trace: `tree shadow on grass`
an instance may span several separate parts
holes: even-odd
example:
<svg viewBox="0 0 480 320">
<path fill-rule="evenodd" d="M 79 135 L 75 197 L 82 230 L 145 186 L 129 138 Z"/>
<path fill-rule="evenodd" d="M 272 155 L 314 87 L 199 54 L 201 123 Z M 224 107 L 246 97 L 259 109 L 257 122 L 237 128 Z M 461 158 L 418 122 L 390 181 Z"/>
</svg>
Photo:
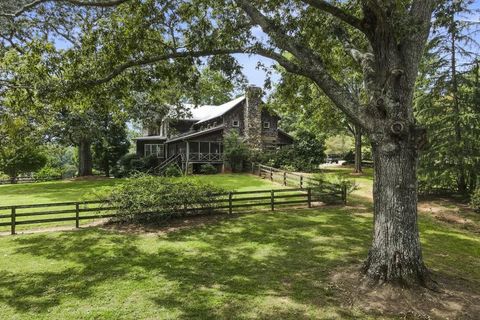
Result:
<svg viewBox="0 0 480 320">
<path fill-rule="evenodd" d="M 222 221 L 218 224 L 174 232 L 158 236 L 130 235 L 95 229 L 51 235 L 34 235 L 15 239 L 16 254 L 67 262 L 62 270 L 26 272 L 9 272 L 0 279 L 0 286 L 3 290 L 0 301 L 21 312 L 49 313 L 53 308 L 61 308 L 64 299 L 73 297 L 78 300 L 93 299 L 98 295 L 96 287 L 110 285 L 113 296 L 117 285 L 127 280 L 142 283 L 141 295 L 159 310 L 176 314 L 178 318 L 279 318 L 306 319 L 314 317 L 323 309 L 345 318 L 355 316 L 348 311 L 341 310 L 328 283 L 328 274 L 334 268 L 341 265 L 355 263 L 365 256 L 370 236 L 371 221 L 367 218 L 338 213 L 339 209 L 328 209 L 324 211 L 285 211 L 266 214 L 245 215 L 238 219 Z M 122 305 L 128 309 L 136 306 Z"/>
</svg>

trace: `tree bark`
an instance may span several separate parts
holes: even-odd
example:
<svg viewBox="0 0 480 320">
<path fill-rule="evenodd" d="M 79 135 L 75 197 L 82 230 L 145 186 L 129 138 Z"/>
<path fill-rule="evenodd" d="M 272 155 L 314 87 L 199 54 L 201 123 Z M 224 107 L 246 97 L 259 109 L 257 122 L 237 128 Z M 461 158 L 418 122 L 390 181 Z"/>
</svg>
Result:
<svg viewBox="0 0 480 320">
<path fill-rule="evenodd" d="M 355 130 L 354 138 L 355 142 L 355 173 L 362 173 L 362 131 L 360 127 L 356 125 Z"/>
<path fill-rule="evenodd" d="M 93 164 L 91 148 L 91 142 L 89 139 L 85 138 L 81 138 L 79 143 L 78 150 L 79 165 L 78 176 L 91 176 L 93 173 Z"/>
<path fill-rule="evenodd" d="M 412 145 L 411 141 L 397 142 L 388 139 L 379 143 L 372 142 L 372 149 L 374 164 L 374 224 L 373 241 L 364 268 L 366 275 L 377 281 L 403 284 L 407 285 L 418 284 L 427 285 L 428 272 L 423 262 L 417 222 L 417 204 L 416 173 L 417 155 L 416 146 Z"/>
<path fill-rule="evenodd" d="M 110 177 L 110 166 L 108 158 L 105 161 L 104 165 L 104 169 L 105 175 L 106 177 Z"/>
</svg>

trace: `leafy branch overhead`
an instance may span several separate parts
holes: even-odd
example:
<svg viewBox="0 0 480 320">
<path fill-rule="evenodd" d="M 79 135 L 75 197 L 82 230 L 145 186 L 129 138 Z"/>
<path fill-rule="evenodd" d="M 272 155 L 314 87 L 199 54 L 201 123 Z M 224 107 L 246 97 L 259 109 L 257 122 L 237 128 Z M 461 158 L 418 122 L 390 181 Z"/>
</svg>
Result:
<svg viewBox="0 0 480 320">
<path fill-rule="evenodd" d="M 373 61 L 365 70 L 366 83 L 388 82 L 399 71 L 411 83 L 418 66 L 400 60 L 415 60 L 423 48 L 414 44 L 416 39 L 425 38 L 428 33 L 428 26 L 421 20 L 431 14 L 433 1 L 415 1 L 397 18 L 388 13 L 401 10 L 390 4 L 379 5 L 375 2 L 336 4 L 327 1 L 309 0 L 298 2 L 279 1 L 259 2 L 239 0 L 233 1 L 107 1 L 86 1 L 59 0 L 27 2 L 13 10 L 13 5 L 6 14 L 11 14 L 12 19 L 31 20 L 31 30 L 37 30 L 39 23 L 51 15 L 52 10 L 57 10 L 60 14 L 49 18 L 57 30 L 47 30 L 52 38 L 67 38 L 64 34 L 72 34 L 75 26 L 68 26 L 68 17 L 61 13 L 76 7 L 82 7 L 79 14 L 95 17 L 89 21 L 95 29 L 91 35 L 80 34 L 69 36 L 76 43 L 90 46 L 92 63 L 84 68 L 71 79 L 72 87 L 105 83 L 133 68 L 143 68 L 173 59 L 184 59 L 186 64 L 195 61 L 203 61 L 203 57 L 240 53 L 261 55 L 274 60 L 288 71 L 312 79 L 325 93 L 352 121 L 372 130 L 372 112 L 360 107 L 360 102 L 339 84 L 328 65 L 331 58 L 324 48 L 311 45 L 306 34 L 318 34 L 326 28 L 325 24 L 316 26 L 301 23 L 300 17 L 307 19 L 318 15 L 337 20 L 356 39 L 365 38 L 369 42 L 366 47 L 363 39 L 356 49 L 358 53 L 362 52 Z M 384 66 L 375 60 L 387 48 L 374 44 L 379 38 L 389 36 L 386 28 L 406 19 L 410 20 L 416 31 L 407 30 L 403 36 L 393 35 L 401 50 L 393 66 Z M 371 101 L 391 99 L 384 88 L 373 86 L 370 90 Z M 373 113 L 377 118 L 384 113 L 396 113 L 381 106 L 375 106 Z M 408 112 L 402 112 L 404 120 L 410 121 Z M 412 65 L 413 70 L 404 70 L 406 65 Z M 57 32 L 63 28 L 70 29 L 65 32 Z M 79 54 L 69 49 L 71 55 Z"/>
<path fill-rule="evenodd" d="M 234 58 L 236 54 L 254 54 L 266 57 L 276 62 L 276 68 L 302 78 L 310 85 L 328 98 L 334 107 L 343 113 L 346 122 L 365 135 L 371 143 L 375 174 L 374 190 L 374 237 L 364 268 L 366 276 L 380 282 L 396 282 L 429 286 L 432 282 L 423 261 L 417 222 L 417 186 L 416 168 L 420 150 L 425 144 L 425 129 L 419 126 L 415 118 L 413 101 L 417 76 L 430 31 L 432 17 L 438 1 L 432 0 L 359 0 L 337 1 L 313 0 L 132 0 L 128 1 L 98 0 L 16 1 L 10 0 L 2 3 L 0 9 L 4 14 L 0 21 L 1 53 L 3 57 L 30 57 L 28 77 L 22 77 L 14 73 L 1 72 L 2 82 L 16 88 L 31 84 L 28 96 L 46 103 L 54 97 L 57 105 L 79 100 L 79 96 L 95 97 L 95 93 L 106 89 L 124 103 L 130 103 L 143 91 L 166 92 L 181 102 L 183 97 L 179 92 L 197 91 L 200 69 L 219 71 L 225 78 L 241 80 L 241 68 Z M 12 58 L 7 66 L 18 70 L 19 64 Z"/>
</svg>

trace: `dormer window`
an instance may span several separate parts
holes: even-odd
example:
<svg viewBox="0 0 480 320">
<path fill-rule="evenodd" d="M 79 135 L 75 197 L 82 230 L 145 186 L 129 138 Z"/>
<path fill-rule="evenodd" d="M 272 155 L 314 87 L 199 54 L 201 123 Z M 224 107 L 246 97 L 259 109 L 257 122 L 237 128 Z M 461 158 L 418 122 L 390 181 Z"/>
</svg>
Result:
<svg viewBox="0 0 480 320">
<path fill-rule="evenodd" d="M 239 124 L 239 120 L 233 120 L 232 123 L 232 127 L 239 127 L 240 123 Z"/>
<path fill-rule="evenodd" d="M 265 129 L 269 129 L 270 127 L 270 122 L 266 121 L 264 122 L 263 123 L 263 128 Z"/>
</svg>

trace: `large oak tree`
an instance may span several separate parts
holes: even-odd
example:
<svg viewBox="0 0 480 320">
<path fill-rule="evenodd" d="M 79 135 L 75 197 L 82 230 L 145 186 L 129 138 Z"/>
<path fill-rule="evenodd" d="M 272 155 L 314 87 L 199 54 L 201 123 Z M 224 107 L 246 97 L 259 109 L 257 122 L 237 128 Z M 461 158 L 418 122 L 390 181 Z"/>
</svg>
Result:
<svg viewBox="0 0 480 320">
<path fill-rule="evenodd" d="M 423 262 L 417 223 L 417 189 L 416 168 L 419 150 L 425 139 L 425 131 L 417 126 L 412 109 L 413 94 L 418 68 L 429 33 L 435 0 L 367 0 L 345 1 L 305 0 L 274 0 L 266 1 L 244 0 L 143 0 L 38 0 L 23 1 L 24 6 L 15 6 L 3 15 L 5 21 L 34 19 L 38 24 L 56 19 L 65 25 L 60 29 L 67 36 L 76 29 L 68 24 L 68 12 L 79 6 L 86 12 L 93 11 L 103 21 L 96 30 L 95 60 L 89 64 L 95 66 L 95 72 L 87 69 L 79 70 L 69 85 L 72 89 L 105 83 L 128 70 L 141 68 L 171 59 L 190 63 L 214 56 L 228 69 L 231 54 L 237 53 L 258 54 L 272 59 L 287 71 L 305 77 L 320 88 L 354 125 L 359 127 L 371 142 L 375 168 L 374 189 L 374 223 L 373 240 L 364 269 L 367 276 L 379 281 L 426 284 L 428 274 Z M 367 102 L 363 104 L 342 85 L 329 62 L 332 37 L 319 26 L 325 21 L 331 21 L 341 29 L 344 36 L 336 38 L 344 50 L 345 58 L 357 62 L 362 70 Z M 16 45 L 16 40 L 7 34 L 6 44 Z M 101 76 L 91 79 L 92 74 Z"/>
</svg>

